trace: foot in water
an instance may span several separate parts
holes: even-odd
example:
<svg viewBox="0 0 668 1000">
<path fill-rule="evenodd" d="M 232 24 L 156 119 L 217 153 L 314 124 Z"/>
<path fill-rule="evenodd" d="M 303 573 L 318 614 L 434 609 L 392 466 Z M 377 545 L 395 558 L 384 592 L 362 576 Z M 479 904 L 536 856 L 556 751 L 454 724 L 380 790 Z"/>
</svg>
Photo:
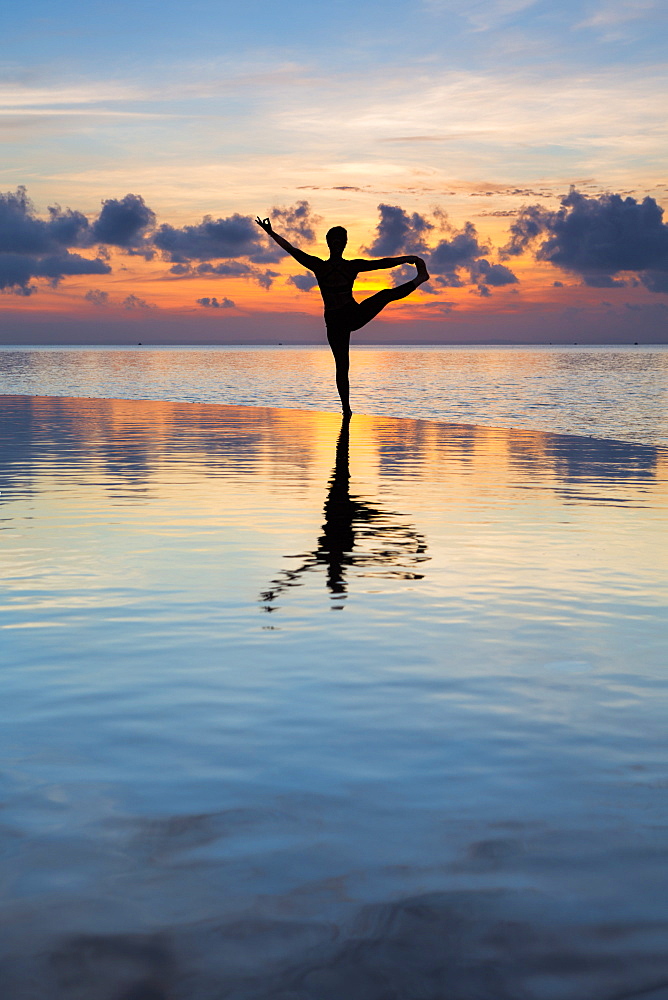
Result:
<svg viewBox="0 0 668 1000">
<path fill-rule="evenodd" d="M 417 274 L 414 280 L 415 287 L 417 287 L 431 278 L 427 270 L 424 260 L 418 258 L 415 264 L 417 270 Z"/>
<path fill-rule="evenodd" d="M 343 409 L 343 419 L 345 420 L 349 420 L 352 416 L 352 410 L 349 408 L 345 409 Z"/>
</svg>

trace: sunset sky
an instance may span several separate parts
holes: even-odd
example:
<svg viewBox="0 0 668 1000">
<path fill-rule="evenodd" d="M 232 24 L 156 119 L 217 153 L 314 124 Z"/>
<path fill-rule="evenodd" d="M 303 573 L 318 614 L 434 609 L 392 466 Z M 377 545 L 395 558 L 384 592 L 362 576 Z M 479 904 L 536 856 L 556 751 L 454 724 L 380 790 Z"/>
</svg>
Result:
<svg viewBox="0 0 668 1000">
<path fill-rule="evenodd" d="M 0 343 L 231 343 L 322 342 L 321 299 L 304 270 L 274 246 L 254 223 L 254 215 L 271 216 L 277 231 L 316 255 L 327 256 L 323 234 L 335 223 L 349 229 L 348 257 L 421 253 L 428 261 L 433 280 L 358 335 L 358 342 L 665 342 L 668 338 L 668 229 L 660 210 L 668 207 L 666 5 L 660 0 L 487 0 L 465 4 L 447 0 L 299 2 L 135 2 L 11 1 L 5 17 L 0 109 L 3 155 L 0 170 Z M 355 287 L 359 298 L 392 281 L 392 271 L 367 275 Z"/>
</svg>

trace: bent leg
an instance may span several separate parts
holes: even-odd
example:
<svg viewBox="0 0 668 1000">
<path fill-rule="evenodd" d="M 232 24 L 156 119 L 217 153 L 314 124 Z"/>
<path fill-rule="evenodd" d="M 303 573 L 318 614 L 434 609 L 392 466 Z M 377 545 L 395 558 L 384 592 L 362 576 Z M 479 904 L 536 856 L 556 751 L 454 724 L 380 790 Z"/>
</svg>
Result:
<svg viewBox="0 0 668 1000">
<path fill-rule="evenodd" d="M 344 416 L 349 418 L 352 414 L 349 401 L 349 352 L 350 330 L 327 328 L 327 337 L 335 360 L 336 378 L 336 385 L 341 401 Z"/>
<path fill-rule="evenodd" d="M 383 289 L 359 303 L 358 317 L 360 322 L 352 328 L 357 330 L 374 318 L 389 302 L 400 300 L 415 291 L 418 286 L 415 279 L 411 280 L 391 289 Z"/>
</svg>

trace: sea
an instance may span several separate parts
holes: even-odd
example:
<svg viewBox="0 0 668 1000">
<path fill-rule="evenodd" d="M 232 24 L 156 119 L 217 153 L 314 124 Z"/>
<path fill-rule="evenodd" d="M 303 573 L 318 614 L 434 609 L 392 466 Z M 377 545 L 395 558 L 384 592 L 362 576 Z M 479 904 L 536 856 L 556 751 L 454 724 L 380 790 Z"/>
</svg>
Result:
<svg viewBox="0 0 668 1000">
<path fill-rule="evenodd" d="M 22 1000 L 668 1000 L 667 620 L 668 590 L 668 350 L 664 347 L 355 347 L 351 359 L 353 420 L 341 421 L 329 351 L 314 347 L 137 347 L 4 347 L 0 355 L 0 999 Z"/>
<path fill-rule="evenodd" d="M 657 346 L 407 347 L 354 347 L 351 351 L 351 400 L 354 412 L 510 428 L 520 428 L 652 444 L 668 444 L 668 345 Z M 0 347 L 0 394 L 163 400 L 295 408 L 334 411 L 338 409 L 331 355 L 327 347 L 30 347 Z"/>
</svg>

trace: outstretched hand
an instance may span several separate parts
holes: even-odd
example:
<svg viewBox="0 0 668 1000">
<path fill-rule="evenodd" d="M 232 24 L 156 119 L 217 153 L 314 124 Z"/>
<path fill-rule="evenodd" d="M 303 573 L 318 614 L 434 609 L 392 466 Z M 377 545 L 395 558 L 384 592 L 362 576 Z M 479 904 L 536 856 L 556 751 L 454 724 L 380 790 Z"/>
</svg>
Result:
<svg viewBox="0 0 668 1000">
<path fill-rule="evenodd" d="M 258 216 L 256 219 L 256 223 L 268 234 L 272 234 L 272 227 L 269 218 L 262 219 Z"/>
</svg>

